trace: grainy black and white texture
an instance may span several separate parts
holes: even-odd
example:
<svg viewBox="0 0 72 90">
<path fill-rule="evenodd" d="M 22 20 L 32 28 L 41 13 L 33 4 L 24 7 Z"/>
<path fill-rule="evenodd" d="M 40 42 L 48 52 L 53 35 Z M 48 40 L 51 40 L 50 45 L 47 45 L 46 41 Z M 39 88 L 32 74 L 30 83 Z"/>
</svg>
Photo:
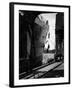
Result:
<svg viewBox="0 0 72 90">
<path fill-rule="evenodd" d="M 20 10 L 19 13 L 19 79 L 30 79 L 47 78 L 55 78 L 64 77 L 64 13 L 54 12 L 48 12 L 32 11 L 28 11 Z"/>
</svg>

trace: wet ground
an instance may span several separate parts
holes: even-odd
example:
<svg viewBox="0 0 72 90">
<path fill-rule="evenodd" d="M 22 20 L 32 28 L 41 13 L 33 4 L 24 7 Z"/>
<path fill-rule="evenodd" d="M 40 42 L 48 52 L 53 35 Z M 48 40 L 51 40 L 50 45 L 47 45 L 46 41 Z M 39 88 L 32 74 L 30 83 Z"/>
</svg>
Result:
<svg viewBox="0 0 72 90">
<path fill-rule="evenodd" d="M 31 79 L 44 78 L 51 78 L 64 77 L 64 63 L 62 62 L 57 62 L 53 63 L 49 65 L 46 64 L 45 66 L 38 68 L 37 68 L 30 74 L 25 76 L 23 79 Z"/>
</svg>

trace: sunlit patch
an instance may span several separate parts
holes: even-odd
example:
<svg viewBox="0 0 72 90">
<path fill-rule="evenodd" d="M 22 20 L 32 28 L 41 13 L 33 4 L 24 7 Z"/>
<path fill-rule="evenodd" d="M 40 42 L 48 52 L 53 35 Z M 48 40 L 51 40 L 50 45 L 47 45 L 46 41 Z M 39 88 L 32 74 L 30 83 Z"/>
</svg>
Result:
<svg viewBox="0 0 72 90">
<path fill-rule="evenodd" d="M 47 33 L 46 39 L 45 42 L 45 47 L 44 48 L 45 50 L 48 49 L 48 44 L 49 46 L 49 50 L 51 50 L 55 49 L 55 30 L 56 18 L 56 14 L 58 13 L 49 13 L 45 14 L 40 14 L 39 17 L 42 21 L 43 22 L 47 23 L 45 22 L 48 21 L 49 29 Z"/>
</svg>

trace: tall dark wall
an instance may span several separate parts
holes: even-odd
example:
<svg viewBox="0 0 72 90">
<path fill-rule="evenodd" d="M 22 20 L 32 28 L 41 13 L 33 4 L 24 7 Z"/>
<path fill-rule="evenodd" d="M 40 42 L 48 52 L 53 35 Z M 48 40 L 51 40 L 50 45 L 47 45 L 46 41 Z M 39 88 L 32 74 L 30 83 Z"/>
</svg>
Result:
<svg viewBox="0 0 72 90">
<path fill-rule="evenodd" d="M 56 17 L 56 34 L 59 38 L 59 40 L 63 40 L 64 38 L 64 13 L 58 13 Z"/>
<path fill-rule="evenodd" d="M 64 42 L 64 13 L 58 13 L 56 17 L 56 48 L 58 51 L 58 46 L 60 51 L 62 49 L 62 45 Z"/>
<path fill-rule="evenodd" d="M 35 13 L 35 12 L 31 12 L 31 11 L 20 11 L 21 13 L 19 13 L 19 56 L 20 58 L 24 58 L 25 57 L 26 58 L 27 57 L 27 37 L 28 37 L 28 35 L 27 34 L 29 33 L 29 36 L 31 32 L 30 32 L 30 28 L 31 28 L 31 31 L 33 29 L 33 22 L 34 22 L 34 20 L 38 13 L 37 12 Z M 20 14 L 23 13 L 23 15 Z M 30 26 L 30 27 L 29 27 Z M 31 36 L 30 36 L 31 37 Z"/>
<path fill-rule="evenodd" d="M 27 23 L 24 22 L 24 17 L 20 15 L 19 16 L 19 57 L 22 58 L 26 58 L 27 52 L 26 48 L 27 50 Z"/>
</svg>

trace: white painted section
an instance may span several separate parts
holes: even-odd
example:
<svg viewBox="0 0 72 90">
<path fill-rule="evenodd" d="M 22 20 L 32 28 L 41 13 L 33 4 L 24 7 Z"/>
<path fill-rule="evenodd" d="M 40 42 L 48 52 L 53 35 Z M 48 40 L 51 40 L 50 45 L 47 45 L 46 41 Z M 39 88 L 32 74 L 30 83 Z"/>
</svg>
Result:
<svg viewBox="0 0 72 90">
<path fill-rule="evenodd" d="M 43 58 L 42 62 L 43 64 L 48 62 L 49 60 L 54 59 L 54 53 L 43 53 Z"/>
</svg>

